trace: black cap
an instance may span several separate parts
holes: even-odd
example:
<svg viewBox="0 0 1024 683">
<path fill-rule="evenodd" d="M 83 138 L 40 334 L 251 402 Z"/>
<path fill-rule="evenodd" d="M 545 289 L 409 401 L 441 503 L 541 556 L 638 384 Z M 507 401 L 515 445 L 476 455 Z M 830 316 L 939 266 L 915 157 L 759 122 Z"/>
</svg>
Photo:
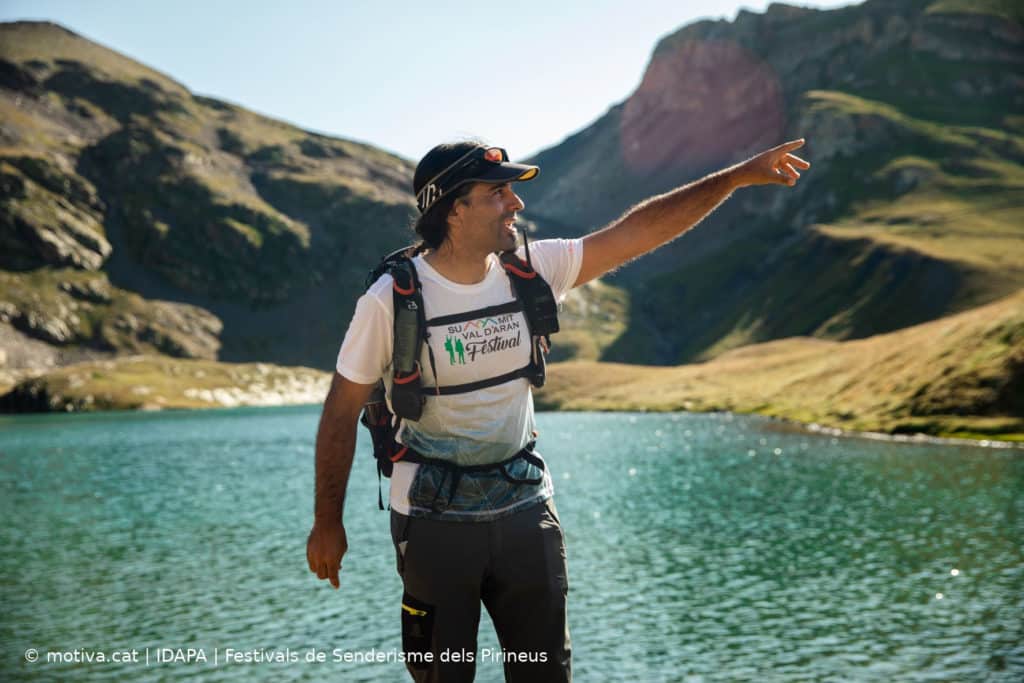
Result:
<svg viewBox="0 0 1024 683">
<path fill-rule="evenodd" d="M 538 174 L 540 167 L 509 162 L 507 153 L 504 149 L 473 142 L 440 144 L 429 151 L 418 164 L 414 177 L 413 187 L 420 213 L 424 213 L 440 199 L 459 187 L 470 182 L 499 183 L 530 180 Z"/>
</svg>

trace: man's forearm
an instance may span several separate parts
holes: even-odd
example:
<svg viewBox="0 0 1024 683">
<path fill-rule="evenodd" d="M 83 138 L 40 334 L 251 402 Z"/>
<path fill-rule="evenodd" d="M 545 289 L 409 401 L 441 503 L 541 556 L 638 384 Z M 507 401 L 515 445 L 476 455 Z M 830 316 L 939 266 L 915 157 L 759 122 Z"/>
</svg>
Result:
<svg viewBox="0 0 1024 683">
<path fill-rule="evenodd" d="M 584 261 L 576 282 L 577 286 L 655 249 L 687 231 L 698 223 L 741 186 L 736 177 L 737 167 L 731 167 L 666 193 L 649 198 L 630 209 L 622 217 L 605 228 L 586 237 L 584 241 Z"/>
<path fill-rule="evenodd" d="M 717 172 L 666 193 L 649 198 L 630 209 L 621 219 L 621 223 L 637 223 L 635 233 L 640 237 L 637 256 L 654 249 L 680 235 L 696 225 L 716 208 L 740 186 L 736 178 L 736 166 Z"/>
<path fill-rule="evenodd" d="M 316 522 L 337 522 L 342 519 L 345 493 L 354 455 L 356 436 L 356 425 L 344 420 L 337 419 L 326 411 L 322 415 L 316 441 L 315 464 L 315 504 L 314 513 Z"/>
<path fill-rule="evenodd" d="M 811 164 L 789 153 L 805 143 L 802 139 L 785 143 L 728 168 L 661 195 L 652 197 L 636 205 L 607 227 L 584 237 L 582 264 L 574 286 L 579 286 L 663 245 L 694 227 L 737 189 L 745 186 L 775 183 L 794 186 L 801 173 L 796 169 L 807 170 Z"/>
</svg>

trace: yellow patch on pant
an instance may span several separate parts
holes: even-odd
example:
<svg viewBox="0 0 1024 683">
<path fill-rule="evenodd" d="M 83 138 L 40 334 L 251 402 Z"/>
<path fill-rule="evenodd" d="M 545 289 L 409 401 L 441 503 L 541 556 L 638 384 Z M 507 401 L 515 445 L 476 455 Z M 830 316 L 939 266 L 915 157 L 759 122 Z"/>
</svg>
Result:
<svg viewBox="0 0 1024 683">
<path fill-rule="evenodd" d="M 421 610 L 413 608 L 403 603 L 401 606 L 402 610 L 414 616 L 426 616 L 427 614 L 426 610 Z"/>
</svg>

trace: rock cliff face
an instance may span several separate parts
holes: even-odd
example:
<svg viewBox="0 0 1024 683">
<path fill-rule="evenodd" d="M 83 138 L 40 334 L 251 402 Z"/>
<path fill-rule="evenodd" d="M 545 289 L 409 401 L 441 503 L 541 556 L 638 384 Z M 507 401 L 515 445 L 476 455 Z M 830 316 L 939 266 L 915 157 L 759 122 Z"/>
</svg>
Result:
<svg viewBox="0 0 1024 683">
<path fill-rule="evenodd" d="M 195 96 L 168 77 L 53 24 L 22 22 L 0 25 L 0 173 L 0 324 L 11 327 L 4 339 L 23 335 L 58 348 L 87 350 L 88 354 L 156 353 L 189 358 L 253 359 L 330 367 L 364 273 L 380 255 L 409 241 L 411 164 L 367 145 L 312 134 L 214 99 Z M 32 354 L 9 353 L 6 364 L 31 363 Z"/>
<path fill-rule="evenodd" d="M 87 270 L 98 270 L 113 250 L 102 227 L 103 205 L 91 183 L 77 176 L 66 157 L 54 157 L 52 162 L 40 157 L 14 155 L 5 158 L 0 167 L 0 186 L 5 210 L 0 215 L 1 265 L 8 269 L 22 270 L 49 265 L 66 266 Z"/>
<path fill-rule="evenodd" d="M 1024 286 L 1024 271 L 1005 265 L 1002 253 L 1024 262 L 1024 212 L 1019 207 L 1024 188 L 1024 34 L 1018 14 L 995 2 L 872 0 L 861 5 L 826 11 L 772 4 L 763 15 L 742 10 L 734 21 L 702 21 L 686 26 L 659 42 L 637 91 L 592 125 L 532 159 L 544 168 L 543 180 L 522 189 L 530 217 L 549 232 L 585 233 L 614 219 L 636 202 L 736 162 L 786 139 L 804 137 L 809 141 L 801 154 L 814 165 L 795 189 L 759 188 L 742 190 L 690 234 L 624 270 L 619 279 L 631 293 L 631 327 L 603 357 L 616 360 L 673 363 L 712 356 L 734 346 L 794 334 L 817 334 L 840 339 L 896 329 L 988 302 Z M 904 301 L 879 315 L 878 301 Z"/>
</svg>

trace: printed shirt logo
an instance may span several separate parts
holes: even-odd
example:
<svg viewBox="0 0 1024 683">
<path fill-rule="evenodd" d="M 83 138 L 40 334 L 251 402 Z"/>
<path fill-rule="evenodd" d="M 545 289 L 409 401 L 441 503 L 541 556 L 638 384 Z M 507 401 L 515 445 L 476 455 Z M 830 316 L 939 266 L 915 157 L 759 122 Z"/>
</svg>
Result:
<svg viewBox="0 0 1024 683">
<path fill-rule="evenodd" d="M 447 336 L 445 340 L 444 348 L 449 353 L 450 361 L 450 365 L 456 365 L 456 354 L 458 354 L 458 362 L 461 364 L 465 364 L 464 346 L 461 339 L 455 338 L 454 346 L 452 341 L 453 337 Z"/>
<path fill-rule="evenodd" d="M 494 353 L 522 347 L 525 339 L 525 322 L 520 313 L 510 313 L 500 316 L 483 318 L 446 326 L 443 347 L 448 356 L 449 366 L 463 366 L 481 361 Z"/>
</svg>

